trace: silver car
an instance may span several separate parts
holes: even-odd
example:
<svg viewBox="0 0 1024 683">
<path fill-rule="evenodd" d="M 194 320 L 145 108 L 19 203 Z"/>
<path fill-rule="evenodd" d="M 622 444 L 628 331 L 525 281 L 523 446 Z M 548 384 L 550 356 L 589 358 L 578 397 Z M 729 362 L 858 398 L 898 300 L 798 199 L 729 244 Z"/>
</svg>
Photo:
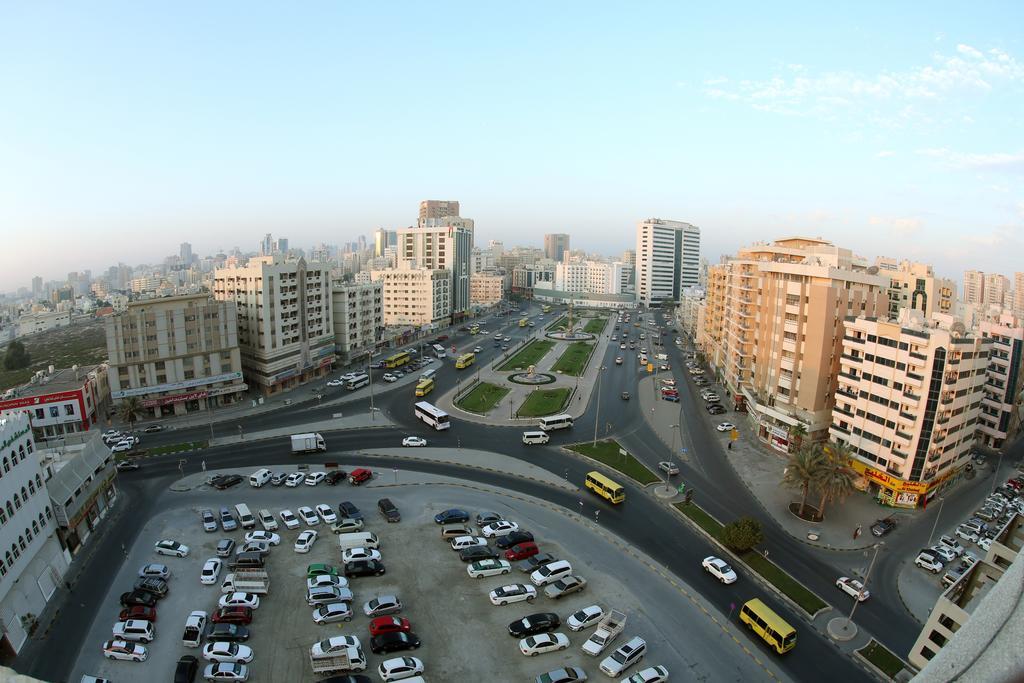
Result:
<svg viewBox="0 0 1024 683">
<path fill-rule="evenodd" d="M 348 603 L 344 602 L 334 602 L 319 605 L 313 612 L 311 617 L 316 624 L 324 624 L 340 622 L 348 622 L 352 620 L 353 613 Z"/>
<path fill-rule="evenodd" d="M 380 595 L 364 604 L 363 609 L 365 615 L 369 617 L 375 617 L 393 614 L 401 611 L 404 607 L 397 595 Z"/>
<path fill-rule="evenodd" d="M 307 590 L 307 605 L 314 606 L 318 606 L 336 602 L 351 602 L 353 597 L 351 590 L 337 586 L 323 586 Z"/>
</svg>

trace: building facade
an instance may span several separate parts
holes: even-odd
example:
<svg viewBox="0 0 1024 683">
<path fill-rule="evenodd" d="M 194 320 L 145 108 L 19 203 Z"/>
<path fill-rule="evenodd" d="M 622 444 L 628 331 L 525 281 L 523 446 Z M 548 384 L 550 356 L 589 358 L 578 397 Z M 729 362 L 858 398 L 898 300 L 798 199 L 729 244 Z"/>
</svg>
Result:
<svg viewBox="0 0 1024 683">
<path fill-rule="evenodd" d="M 700 228 L 687 223 L 653 218 L 638 223 L 636 231 L 636 283 L 635 288 L 637 300 L 646 305 L 657 305 L 664 301 L 678 301 L 684 288 L 698 286 L 700 251 Z"/>
<path fill-rule="evenodd" d="M 977 429 L 977 436 L 980 443 L 994 449 L 1001 449 L 1016 435 L 1020 426 L 1021 395 L 1024 390 L 1024 364 L 1021 359 L 1024 348 L 1024 321 L 1007 312 L 1002 312 L 995 317 L 980 321 L 977 332 L 983 337 L 992 341 L 991 353 L 986 373 L 986 379 Z"/>
<path fill-rule="evenodd" d="M 553 288 L 565 292 L 580 293 L 584 292 L 598 294 L 622 294 L 623 266 L 622 262 L 580 261 L 560 261 L 555 264 L 555 273 Z"/>
<path fill-rule="evenodd" d="M 18 318 L 18 336 L 25 336 L 71 325 L 71 310 L 53 312 L 47 311 L 42 311 L 24 314 Z"/>
<path fill-rule="evenodd" d="M 561 262 L 570 250 L 570 235 L 562 233 L 556 233 L 552 234 L 545 234 L 544 239 L 544 253 L 546 258 L 556 262 Z"/>
<path fill-rule="evenodd" d="M 523 296 L 530 297 L 536 284 L 541 282 L 550 283 L 553 285 L 555 273 L 553 266 L 523 264 L 525 265 L 516 266 L 512 271 L 511 293 Z"/>
<path fill-rule="evenodd" d="M 992 340 L 966 333 L 962 324 L 954 323 L 948 330 L 927 322 L 919 313 L 907 310 L 896 321 L 860 316 L 846 319 L 830 435 L 834 441 L 847 444 L 853 454 L 852 467 L 863 476 L 871 491 L 882 504 L 910 508 L 924 506 L 969 463 L 983 397 Z"/>
<path fill-rule="evenodd" d="M 984 288 L 983 303 L 987 305 L 994 305 L 1002 307 L 1012 305 L 1011 286 L 1009 279 L 1000 274 L 994 273 L 984 273 Z"/>
<path fill-rule="evenodd" d="M 706 292 L 700 288 L 689 288 L 683 291 L 677 311 L 677 320 L 683 336 L 691 340 L 696 339 L 698 327 L 698 322 L 705 300 Z"/>
<path fill-rule="evenodd" d="M 973 270 L 964 271 L 964 287 L 962 299 L 963 303 L 982 305 L 985 300 L 985 276 L 984 272 Z"/>
<path fill-rule="evenodd" d="M 381 337 L 383 326 L 383 303 L 382 286 L 380 282 L 355 283 L 335 282 L 332 287 L 332 299 L 335 351 L 341 363 L 348 364 L 372 353 Z"/>
<path fill-rule="evenodd" d="M 400 267 L 405 264 L 412 268 L 423 268 L 431 270 L 446 270 L 452 279 L 450 308 L 454 323 L 463 318 L 470 307 L 470 285 L 472 274 L 473 229 L 458 224 L 454 221 L 429 218 L 422 222 L 422 227 L 399 229 L 397 239 L 397 257 Z"/>
<path fill-rule="evenodd" d="M 106 419 L 110 409 L 110 389 L 108 379 L 108 365 L 103 364 L 94 366 L 80 367 L 76 366 L 47 373 L 40 371 L 28 384 L 6 391 L 0 403 L 0 415 L 11 412 L 24 412 L 28 414 L 32 425 L 34 439 L 38 442 L 54 439 L 61 439 L 69 435 L 100 428 Z"/>
<path fill-rule="evenodd" d="M 441 220 L 451 217 L 456 217 L 460 216 L 460 206 L 458 201 L 448 200 L 424 200 L 420 202 L 419 208 L 418 225 L 422 225 L 429 220 Z"/>
<path fill-rule="evenodd" d="M 476 273 L 471 281 L 470 296 L 471 304 L 475 306 L 491 306 L 503 300 L 505 276 L 498 273 Z"/>
<path fill-rule="evenodd" d="M 400 268 L 371 272 L 372 281 L 379 282 L 382 288 L 382 300 L 383 322 L 385 326 L 421 326 L 432 325 L 438 327 L 444 326 L 450 320 L 452 313 L 451 272 L 446 270 L 399 267 Z"/>
<path fill-rule="evenodd" d="M 892 318 L 897 317 L 900 309 L 906 308 L 921 311 L 927 319 L 934 313 L 954 314 L 956 302 L 956 286 L 954 280 L 936 277 L 930 265 L 903 260 L 899 261 L 880 257 L 875 261 L 880 273 L 890 279 L 890 285 L 888 290 L 889 306 L 888 316 Z"/>
</svg>

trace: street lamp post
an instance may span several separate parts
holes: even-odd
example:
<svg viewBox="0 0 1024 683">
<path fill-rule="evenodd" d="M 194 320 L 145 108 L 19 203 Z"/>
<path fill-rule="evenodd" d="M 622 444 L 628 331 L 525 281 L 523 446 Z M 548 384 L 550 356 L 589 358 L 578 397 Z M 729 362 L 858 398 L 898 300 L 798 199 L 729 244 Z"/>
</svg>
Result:
<svg viewBox="0 0 1024 683">
<path fill-rule="evenodd" d="M 373 364 L 372 360 L 373 356 L 373 352 L 371 349 L 368 354 L 368 359 L 367 364 L 370 393 L 370 411 L 371 421 L 373 421 L 375 411 L 374 402 L 373 383 L 372 374 Z"/>
<path fill-rule="evenodd" d="M 931 546 L 933 536 L 936 530 L 939 519 L 941 515 L 942 507 L 944 501 L 944 497 L 939 497 L 939 506 L 933 526 L 929 536 L 928 541 L 926 545 Z"/>
<path fill-rule="evenodd" d="M 673 462 L 675 457 L 675 439 L 677 431 L 681 425 L 677 424 L 674 424 L 669 427 L 672 431 L 671 452 L 669 461 L 670 467 Z M 669 477 L 670 475 L 668 469 L 665 470 L 664 483 L 667 490 L 669 483 Z"/>
<path fill-rule="evenodd" d="M 593 441 L 592 445 L 596 447 L 596 443 L 598 431 L 600 406 L 601 402 L 601 380 L 603 375 L 603 371 L 599 366 L 598 375 L 598 381 L 596 401 L 596 406 Z"/>
<path fill-rule="evenodd" d="M 993 494 L 998 486 L 999 478 L 999 472 L 1001 468 L 1001 464 L 1003 456 L 1002 450 L 1000 450 L 999 455 L 997 466 L 993 474 L 993 481 L 992 492 Z"/>
<path fill-rule="evenodd" d="M 875 547 L 875 551 L 862 583 L 864 590 L 866 590 L 869 578 L 874 564 L 880 550 L 884 543 L 884 541 L 878 543 Z M 853 616 L 860 601 L 855 597 L 853 601 L 853 606 L 847 619 L 846 625 L 845 629 L 849 629 Z"/>
</svg>

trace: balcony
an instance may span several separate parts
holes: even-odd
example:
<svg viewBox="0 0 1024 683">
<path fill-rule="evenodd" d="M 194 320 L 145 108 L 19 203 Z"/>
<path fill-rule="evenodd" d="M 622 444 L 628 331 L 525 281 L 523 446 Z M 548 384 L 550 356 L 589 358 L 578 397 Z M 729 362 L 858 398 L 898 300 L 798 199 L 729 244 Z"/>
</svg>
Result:
<svg viewBox="0 0 1024 683">
<path fill-rule="evenodd" d="M 839 424 L 832 423 L 831 428 L 848 435 L 850 434 L 850 431 L 847 429 L 838 425 Z"/>
<path fill-rule="evenodd" d="M 855 343 L 862 344 L 866 343 L 864 339 L 849 335 L 844 335 L 843 340 Z"/>
<path fill-rule="evenodd" d="M 927 357 L 924 355 L 916 352 L 910 351 L 912 352 L 909 352 L 910 357 L 923 361 L 927 361 Z"/>
<path fill-rule="evenodd" d="M 958 375 L 954 374 L 947 374 L 944 379 L 944 383 L 947 385 L 951 385 L 955 384 L 958 380 Z"/>
<path fill-rule="evenodd" d="M 911 441 L 913 437 L 911 435 L 901 431 L 897 429 L 895 430 L 895 434 L 906 441 Z"/>
<path fill-rule="evenodd" d="M 944 412 L 938 416 L 936 420 L 937 424 L 943 425 L 947 423 L 952 415 L 948 412 Z"/>
<path fill-rule="evenodd" d="M 836 391 L 840 394 L 847 397 L 855 399 L 857 398 L 857 392 L 852 390 L 847 389 L 840 386 Z"/>
<path fill-rule="evenodd" d="M 861 363 L 863 360 L 863 358 L 859 356 L 855 356 L 850 354 L 843 353 L 840 358 L 846 359 L 852 362 Z"/>
<path fill-rule="evenodd" d="M 910 421 L 915 421 L 916 417 L 913 415 L 904 411 L 899 411 L 899 416 Z"/>
<path fill-rule="evenodd" d="M 914 394 L 912 391 L 906 390 L 903 391 L 903 396 L 910 400 L 917 402 L 920 402 L 922 396 Z"/>
<path fill-rule="evenodd" d="M 843 371 L 839 371 L 839 376 L 849 379 L 855 382 L 859 382 L 860 378 L 855 374 L 849 373 Z"/>
</svg>

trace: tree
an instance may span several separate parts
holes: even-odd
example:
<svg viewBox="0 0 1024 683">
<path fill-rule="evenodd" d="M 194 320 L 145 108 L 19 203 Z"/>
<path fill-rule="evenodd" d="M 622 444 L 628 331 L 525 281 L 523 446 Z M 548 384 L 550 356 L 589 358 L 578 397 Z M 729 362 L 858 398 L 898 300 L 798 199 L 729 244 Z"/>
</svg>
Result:
<svg viewBox="0 0 1024 683">
<path fill-rule="evenodd" d="M 129 422 L 130 430 L 134 428 L 134 422 L 142 416 L 144 411 L 140 400 L 135 396 L 124 398 L 118 406 L 118 415 L 121 420 Z"/>
<path fill-rule="evenodd" d="M 788 432 L 790 439 L 794 441 L 798 450 L 803 444 L 803 440 L 807 437 L 808 433 L 805 425 L 801 423 L 797 423 L 789 428 Z"/>
<path fill-rule="evenodd" d="M 849 465 L 851 454 L 849 447 L 843 443 L 832 442 L 822 449 L 825 455 L 820 470 L 814 482 L 814 486 L 821 495 L 819 511 L 823 517 L 826 503 L 832 501 L 843 501 L 854 489 L 854 485 L 857 475 Z"/>
<path fill-rule="evenodd" d="M 14 370 L 28 367 L 31 362 L 31 357 L 22 342 L 15 340 L 9 344 L 5 353 L 3 363 L 4 369 L 9 370 Z"/>
<path fill-rule="evenodd" d="M 743 517 L 723 527 L 722 540 L 725 545 L 736 552 L 745 552 L 755 547 L 763 541 L 762 527 L 758 520 L 748 517 Z"/>
<path fill-rule="evenodd" d="M 821 475 L 825 455 L 818 444 L 806 444 L 794 453 L 790 454 L 788 464 L 784 472 L 783 482 L 792 488 L 801 489 L 802 497 L 798 516 L 803 517 L 807 498 L 811 486 L 815 484 Z"/>
</svg>

